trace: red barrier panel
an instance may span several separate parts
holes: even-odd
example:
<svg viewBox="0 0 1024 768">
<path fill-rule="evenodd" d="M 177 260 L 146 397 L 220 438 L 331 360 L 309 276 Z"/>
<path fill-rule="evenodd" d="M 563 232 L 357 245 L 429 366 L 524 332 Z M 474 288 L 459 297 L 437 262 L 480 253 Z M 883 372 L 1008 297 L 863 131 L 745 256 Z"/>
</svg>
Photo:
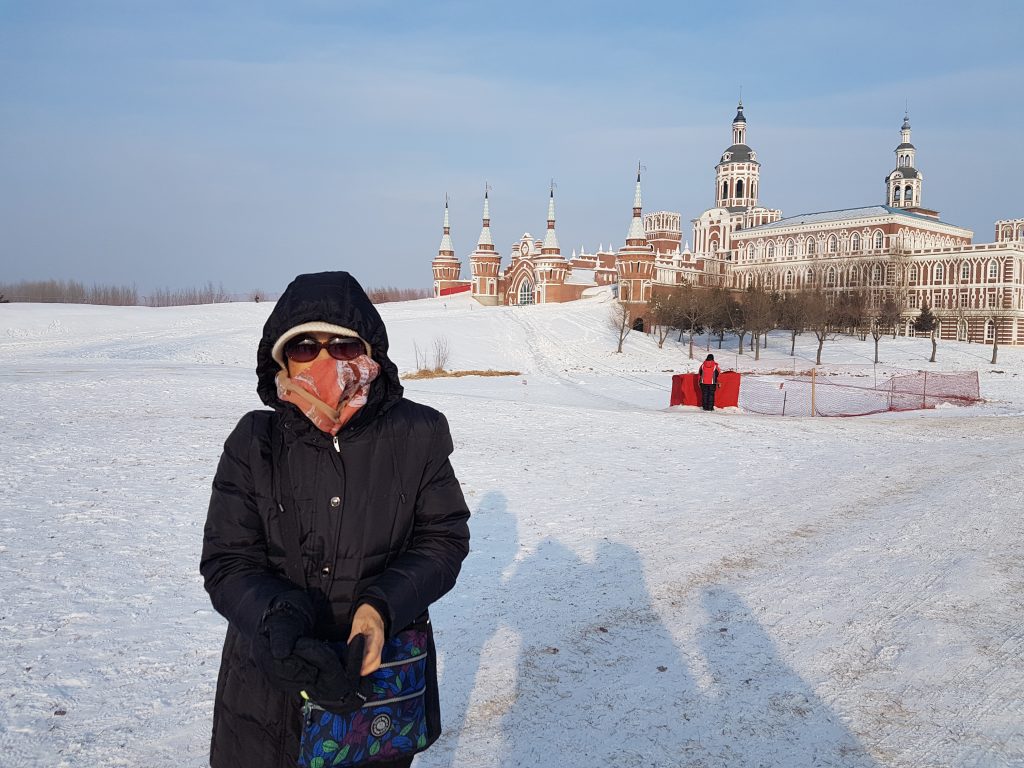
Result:
<svg viewBox="0 0 1024 768">
<path fill-rule="evenodd" d="M 678 374 L 673 376 L 670 405 L 674 406 L 679 405 L 699 406 L 701 402 L 701 393 L 696 372 L 689 374 Z M 733 407 L 738 405 L 739 390 L 741 377 L 738 373 L 729 371 L 720 374 L 715 395 L 715 407 Z"/>
<path fill-rule="evenodd" d="M 441 289 L 438 294 L 443 297 L 469 291 L 473 287 L 469 284 L 456 286 Z"/>
</svg>

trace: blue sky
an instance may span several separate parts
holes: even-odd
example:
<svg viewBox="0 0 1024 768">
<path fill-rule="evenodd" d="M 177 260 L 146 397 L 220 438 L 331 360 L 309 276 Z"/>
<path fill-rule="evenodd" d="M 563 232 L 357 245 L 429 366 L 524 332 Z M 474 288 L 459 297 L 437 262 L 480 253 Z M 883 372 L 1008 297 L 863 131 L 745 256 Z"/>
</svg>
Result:
<svg viewBox="0 0 1024 768">
<path fill-rule="evenodd" d="M 644 162 L 644 210 L 675 210 L 689 221 L 713 203 L 714 164 L 730 140 L 730 124 L 742 86 L 750 142 L 761 160 L 761 202 L 789 214 L 881 203 L 907 102 L 924 180 L 923 203 L 987 242 L 995 219 L 1024 216 L 1021 89 L 1024 61 L 1019 41 L 1024 4 L 1013 1 L 880 3 L 367 2 L 0 2 L 0 281 L 52 278 L 138 285 L 141 290 L 220 283 L 229 291 L 280 290 L 296 272 L 346 268 L 370 286 L 429 287 L 446 194 L 450 195 L 453 238 L 468 277 L 468 256 L 479 234 L 482 190 L 490 182 L 493 237 L 503 257 L 522 232 L 543 233 L 549 182 L 555 179 L 559 238 L 566 255 L 579 246 L 621 245 L 628 227 L 636 163 Z"/>
</svg>

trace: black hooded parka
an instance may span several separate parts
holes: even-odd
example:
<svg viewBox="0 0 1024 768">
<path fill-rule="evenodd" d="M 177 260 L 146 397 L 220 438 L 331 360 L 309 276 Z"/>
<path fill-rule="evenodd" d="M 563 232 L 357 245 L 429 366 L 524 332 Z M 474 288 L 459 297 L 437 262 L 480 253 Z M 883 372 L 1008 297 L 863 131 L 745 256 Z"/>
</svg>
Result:
<svg viewBox="0 0 1024 768">
<path fill-rule="evenodd" d="M 298 276 L 287 288 L 267 320 L 257 354 L 258 394 L 271 411 L 254 411 L 244 416 L 226 441 L 213 483 L 200 568 L 214 608 L 229 620 L 215 699 L 210 762 L 213 768 L 284 768 L 297 764 L 302 699 L 272 687 L 251 657 L 251 643 L 265 611 L 277 595 L 306 587 L 317 608 L 316 637 L 347 640 L 352 614 L 360 602 L 369 602 L 381 612 L 390 635 L 424 616 L 428 606 L 452 588 L 469 547 L 468 509 L 448 457 L 454 448 L 445 416 L 435 410 L 404 398 L 396 367 L 387 356 L 388 340 L 382 319 L 356 280 L 343 271 Z M 307 322 L 324 322 L 353 330 L 372 346 L 372 358 L 382 367 L 365 404 L 334 439 L 317 428 L 292 405 L 278 400 L 275 377 L 280 368 L 270 355 L 275 341 L 288 330 Z M 274 461 L 275 445 L 287 466 L 300 538 L 306 586 L 287 579 L 284 535 L 280 524 Z M 440 732 L 434 669 L 428 684 L 428 718 Z"/>
</svg>

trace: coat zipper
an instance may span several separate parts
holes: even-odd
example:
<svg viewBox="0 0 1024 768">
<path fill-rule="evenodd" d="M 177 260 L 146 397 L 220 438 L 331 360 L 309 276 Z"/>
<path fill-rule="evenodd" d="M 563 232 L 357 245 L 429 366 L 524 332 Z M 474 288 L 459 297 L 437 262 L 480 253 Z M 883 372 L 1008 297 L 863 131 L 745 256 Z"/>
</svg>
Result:
<svg viewBox="0 0 1024 768">
<path fill-rule="evenodd" d="M 340 454 L 340 448 L 339 441 L 337 435 L 334 435 L 332 438 L 334 448 L 336 452 Z"/>
</svg>

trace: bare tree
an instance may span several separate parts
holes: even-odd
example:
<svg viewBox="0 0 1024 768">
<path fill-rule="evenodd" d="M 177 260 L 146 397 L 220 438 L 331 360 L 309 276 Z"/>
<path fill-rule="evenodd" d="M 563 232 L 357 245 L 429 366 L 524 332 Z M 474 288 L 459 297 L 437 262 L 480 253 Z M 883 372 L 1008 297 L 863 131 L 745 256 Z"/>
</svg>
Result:
<svg viewBox="0 0 1024 768">
<path fill-rule="evenodd" d="M 685 330 L 688 334 L 689 342 L 689 359 L 694 359 L 693 348 L 694 335 L 701 332 L 708 312 L 707 299 L 707 291 L 686 283 L 676 294 L 677 300 L 677 319 L 680 332 Z"/>
<path fill-rule="evenodd" d="M 818 342 L 816 358 L 816 365 L 820 365 L 824 342 L 835 337 L 834 326 L 834 309 L 827 297 L 821 290 L 817 289 L 807 292 L 806 296 L 807 308 L 807 327 L 813 331 Z"/>
<path fill-rule="evenodd" d="M 421 372 L 443 373 L 447 369 L 450 359 L 450 345 L 447 337 L 439 336 L 434 338 L 430 350 L 422 350 L 414 339 L 413 344 L 415 365 L 416 371 Z"/>
<path fill-rule="evenodd" d="M 844 291 L 836 296 L 833 306 L 833 322 L 835 327 L 843 329 L 851 334 L 855 334 L 866 326 L 867 306 L 867 295 L 861 291 Z"/>
<path fill-rule="evenodd" d="M 806 291 L 793 291 L 784 295 L 779 309 L 780 315 L 780 326 L 791 333 L 791 356 L 795 356 L 795 341 L 798 335 L 802 334 L 806 329 L 808 317 L 808 303 Z"/>
<path fill-rule="evenodd" d="M 754 344 L 755 360 L 759 360 L 761 345 L 761 335 L 774 326 L 775 322 L 775 305 L 770 294 L 760 286 L 753 286 L 744 293 L 742 299 L 747 326 L 751 333 Z"/>
<path fill-rule="evenodd" d="M 654 334 L 657 340 L 659 349 L 663 347 L 668 335 L 677 326 L 677 314 L 678 302 L 675 291 L 668 293 L 658 293 L 652 299 L 649 306 L 649 313 L 654 321 L 650 329 Z"/>
<path fill-rule="evenodd" d="M 999 315 L 993 315 L 990 319 L 992 326 L 993 337 L 992 354 L 990 364 L 994 365 L 997 363 L 998 351 Z"/>
<path fill-rule="evenodd" d="M 877 316 L 880 325 L 886 332 L 892 331 L 894 340 L 896 337 L 897 331 L 902 318 L 903 310 L 903 306 L 900 302 L 898 294 L 887 294 L 882 299 Z"/>
<path fill-rule="evenodd" d="M 888 332 L 888 328 L 886 327 L 882 318 L 876 315 L 870 319 L 870 333 L 874 341 L 874 362 L 876 365 L 879 361 L 879 340 Z"/>
<path fill-rule="evenodd" d="M 740 302 L 734 298 L 727 303 L 725 309 L 728 319 L 728 325 L 738 337 L 738 353 L 743 355 L 744 339 L 748 328 L 745 316 L 745 306 Z"/>
<path fill-rule="evenodd" d="M 937 345 L 935 337 L 935 331 L 937 322 L 927 299 L 923 301 L 919 316 L 914 321 L 914 328 L 916 333 L 928 333 L 930 337 L 932 345 L 932 352 L 929 361 L 934 363 L 936 359 L 936 349 Z"/>
<path fill-rule="evenodd" d="M 736 302 L 729 292 L 717 286 L 708 294 L 706 323 L 710 332 L 708 337 L 710 342 L 711 332 L 718 337 L 718 348 L 721 349 L 724 342 L 724 336 L 730 325 L 730 303 Z"/>
<path fill-rule="evenodd" d="M 432 350 L 432 371 L 439 372 L 446 370 L 450 357 L 450 346 L 447 337 L 439 336 L 434 339 Z"/>
<path fill-rule="evenodd" d="M 910 275 L 911 265 L 906 246 L 899 239 L 896 244 L 891 247 L 889 263 L 886 267 L 886 272 L 888 276 L 888 282 L 895 287 L 891 296 L 897 311 L 895 320 L 893 324 L 893 339 L 897 337 L 900 327 L 903 313 L 908 305 L 910 289 Z"/>
<path fill-rule="evenodd" d="M 991 323 L 992 331 L 992 354 L 990 364 L 996 365 L 998 357 L 998 347 L 999 331 L 1003 315 L 998 309 L 990 308 L 987 319 Z"/>
<path fill-rule="evenodd" d="M 607 318 L 609 328 L 616 332 L 617 336 L 617 346 L 616 353 L 621 353 L 624 340 L 632 330 L 632 314 L 629 305 L 621 301 L 615 301 L 611 307 Z"/>
<path fill-rule="evenodd" d="M 882 336 L 892 332 L 895 339 L 895 329 L 900 321 L 902 312 L 897 299 L 893 294 L 886 293 L 881 299 L 878 310 L 868 320 L 869 326 L 868 330 L 874 341 L 874 364 L 879 363 L 879 343 Z"/>
</svg>

